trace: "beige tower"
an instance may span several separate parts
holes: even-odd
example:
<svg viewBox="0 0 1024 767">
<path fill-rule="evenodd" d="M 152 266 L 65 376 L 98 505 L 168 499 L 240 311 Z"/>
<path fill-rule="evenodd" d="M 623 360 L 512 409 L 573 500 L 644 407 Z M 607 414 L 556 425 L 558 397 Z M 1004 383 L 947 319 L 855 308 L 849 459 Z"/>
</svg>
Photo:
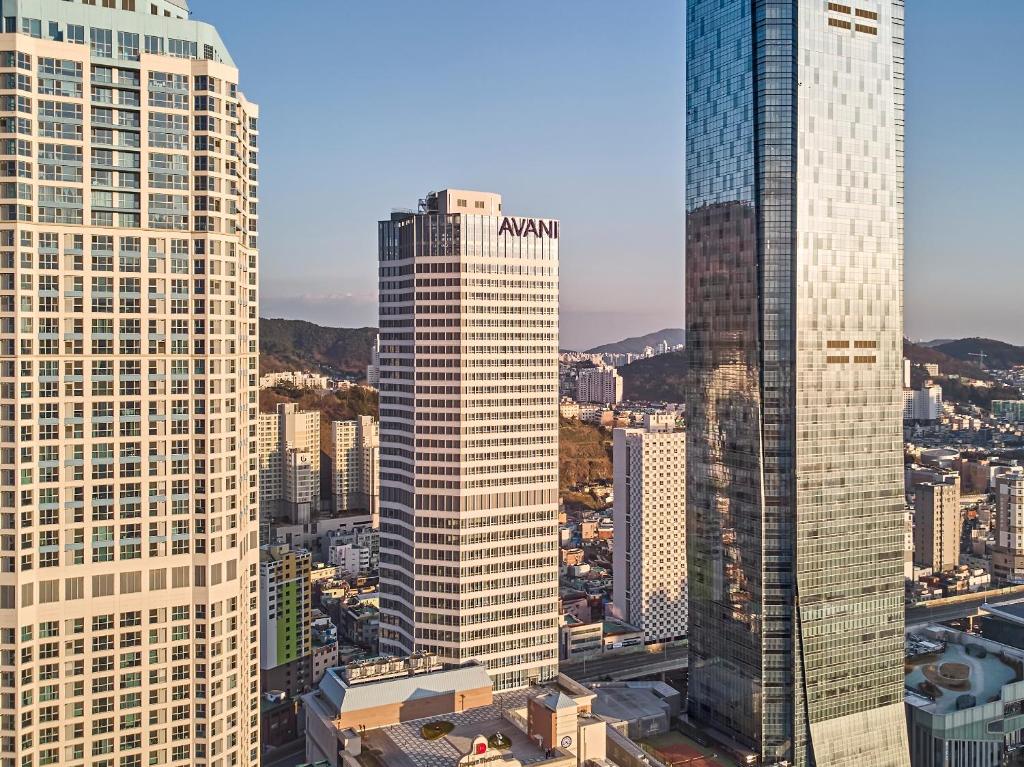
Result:
<svg viewBox="0 0 1024 767">
<path fill-rule="evenodd" d="M 380 229 L 381 650 L 396 655 L 424 649 L 455 665 L 474 659 L 485 663 L 499 691 L 556 675 L 558 620 L 558 222 L 503 215 L 500 195 L 448 189 L 425 198 L 418 213 L 395 213 Z"/>
<path fill-rule="evenodd" d="M 257 394 L 256 108 L 238 90 L 239 73 L 214 28 L 190 19 L 184 0 L 105 0 L 96 4 L 58 0 L 3 0 L 0 44 L 0 543 L 0 766 L 127 767 L 162 764 L 240 767 L 258 763 L 258 579 L 256 430 Z"/>
<path fill-rule="evenodd" d="M 959 478 L 955 477 L 949 483 L 927 482 L 915 485 L 914 538 L 914 561 L 918 566 L 932 568 L 935 573 L 950 571 L 959 564 L 960 541 L 962 528 L 962 516 L 960 506 Z"/>
</svg>

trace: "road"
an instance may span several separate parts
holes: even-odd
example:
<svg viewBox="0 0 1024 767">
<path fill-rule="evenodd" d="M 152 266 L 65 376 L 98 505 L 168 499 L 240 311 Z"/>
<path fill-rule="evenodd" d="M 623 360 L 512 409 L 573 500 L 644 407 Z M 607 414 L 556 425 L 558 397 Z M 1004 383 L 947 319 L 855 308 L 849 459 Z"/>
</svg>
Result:
<svg viewBox="0 0 1024 767">
<path fill-rule="evenodd" d="M 609 677 L 616 681 L 626 681 L 653 674 L 687 668 L 688 658 L 686 643 L 671 646 L 662 651 L 650 653 L 641 651 L 611 655 L 574 663 L 560 665 L 560 671 L 580 682 L 604 680 Z"/>
<path fill-rule="evenodd" d="M 950 603 L 945 600 L 936 600 L 919 604 L 906 610 L 906 622 L 907 626 L 936 622 L 944 622 L 978 615 L 980 606 L 985 603 L 1000 604 L 1024 600 L 1024 587 L 1013 593 L 998 595 L 982 592 L 962 601 Z"/>
</svg>

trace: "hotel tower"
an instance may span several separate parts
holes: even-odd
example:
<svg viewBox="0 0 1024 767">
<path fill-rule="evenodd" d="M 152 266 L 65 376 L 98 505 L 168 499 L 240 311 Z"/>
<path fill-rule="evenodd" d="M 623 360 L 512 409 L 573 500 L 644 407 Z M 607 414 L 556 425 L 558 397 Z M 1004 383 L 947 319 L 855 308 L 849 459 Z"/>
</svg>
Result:
<svg viewBox="0 0 1024 767">
<path fill-rule="evenodd" d="M 244 767 L 258 763 L 258 590 L 256 425 L 257 391 L 256 109 L 238 90 L 239 73 L 214 28 L 191 20 L 183 0 L 0 0 L 0 572 L 0 767 L 138 767 L 157 764 Z"/>
<path fill-rule="evenodd" d="M 416 212 L 397 212 L 379 225 L 380 259 L 380 651 L 398 656 L 425 649 L 452 666 L 474 660 L 485 662 L 498 690 L 520 687 L 557 674 L 558 592 L 558 221 L 504 215 L 500 195 L 449 189 L 426 196 Z"/>
<path fill-rule="evenodd" d="M 904 767 L 909 762 L 903 699 L 903 521 L 901 395 L 903 219 L 903 0 L 687 0 L 687 206 L 686 315 L 689 364 L 687 510 L 690 646 L 689 715 L 771 765 Z"/>
</svg>

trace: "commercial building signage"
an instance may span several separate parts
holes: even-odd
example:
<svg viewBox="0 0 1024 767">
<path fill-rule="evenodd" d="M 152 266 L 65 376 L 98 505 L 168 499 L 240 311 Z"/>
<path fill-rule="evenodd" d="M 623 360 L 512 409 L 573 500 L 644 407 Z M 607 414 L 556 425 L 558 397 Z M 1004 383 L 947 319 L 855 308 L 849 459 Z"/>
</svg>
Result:
<svg viewBox="0 0 1024 767">
<path fill-rule="evenodd" d="M 558 239 L 558 222 L 528 218 L 524 219 L 518 218 L 503 217 L 499 226 L 498 235 L 509 234 L 521 237 L 532 235 L 539 237 L 547 236 L 553 239 Z"/>
</svg>

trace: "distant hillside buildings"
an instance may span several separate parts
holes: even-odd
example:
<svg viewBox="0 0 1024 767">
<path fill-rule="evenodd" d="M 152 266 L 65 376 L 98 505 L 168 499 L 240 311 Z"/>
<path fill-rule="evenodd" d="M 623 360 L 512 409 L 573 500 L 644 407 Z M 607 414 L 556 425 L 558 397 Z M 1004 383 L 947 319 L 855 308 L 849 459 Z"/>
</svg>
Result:
<svg viewBox="0 0 1024 767">
<path fill-rule="evenodd" d="M 600 367 L 583 369 L 579 371 L 576 384 L 576 401 L 582 403 L 617 404 L 623 400 L 623 379 L 614 367 Z"/>
</svg>

